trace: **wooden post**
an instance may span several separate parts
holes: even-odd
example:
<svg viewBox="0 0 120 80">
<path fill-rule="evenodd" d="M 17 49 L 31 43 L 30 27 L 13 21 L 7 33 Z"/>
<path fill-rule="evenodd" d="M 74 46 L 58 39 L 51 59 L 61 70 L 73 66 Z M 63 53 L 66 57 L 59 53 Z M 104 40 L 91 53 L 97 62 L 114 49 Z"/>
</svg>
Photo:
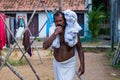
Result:
<svg viewBox="0 0 120 80">
<path fill-rule="evenodd" d="M 0 59 L 0 65 L 1 67 L 1 62 L 2 62 Z M 1 55 L 1 50 L 0 52 L 0 57 Z"/>
<path fill-rule="evenodd" d="M 60 11 L 62 11 L 62 0 L 58 0 L 59 10 Z"/>
<path fill-rule="evenodd" d="M 114 17 L 113 14 L 114 16 L 114 7 L 113 9 L 114 4 L 114 0 L 110 0 L 110 6 L 111 4 L 110 13 L 110 27 L 111 39 L 111 50 L 115 49 L 114 48 L 114 27 L 113 29 L 114 25 L 114 19 L 113 21 Z"/>
<path fill-rule="evenodd" d="M 22 75 L 17 72 L 8 62 L 5 62 L 6 66 L 17 76 L 20 80 L 25 80 Z M 0 56 L 0 61 L 4 62 L 3 61 L 5 60 L 1 57 Z"/>
</svg>

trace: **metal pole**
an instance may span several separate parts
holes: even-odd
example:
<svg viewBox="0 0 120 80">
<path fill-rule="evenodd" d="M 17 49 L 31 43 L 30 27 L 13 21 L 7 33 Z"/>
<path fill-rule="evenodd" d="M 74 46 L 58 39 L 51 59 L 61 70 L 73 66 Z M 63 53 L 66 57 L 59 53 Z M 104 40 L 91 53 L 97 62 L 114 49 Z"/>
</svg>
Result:
<svg viewBox="0 0 120 80">
<path fill-rule="evenodd" d="M 119 37 L 118 24 L 118 0 L 115 0 L 115 10 L 116 14 L 115 15 L 116 17 L 115 18 L 116 30 L 116 39 L 115 39 L 117 43 L 119 41 Z"/>
<path fill-rule="evenodd" d="M 114 27 L 113 29 L 114 24 L 113 17 L 113 0 L 110 0 L 110 27 L 111 39 L 111 50 L 115 49 L 114 48 L 114 29 L 113 31 Z"/>
</svg>

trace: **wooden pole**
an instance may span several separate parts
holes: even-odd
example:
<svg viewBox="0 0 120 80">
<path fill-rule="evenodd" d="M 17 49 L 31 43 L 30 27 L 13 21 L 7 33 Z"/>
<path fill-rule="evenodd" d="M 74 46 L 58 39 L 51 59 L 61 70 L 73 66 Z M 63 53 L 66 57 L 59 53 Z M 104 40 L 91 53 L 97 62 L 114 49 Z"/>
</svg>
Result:
<svg viewBox="0 0 120 80">
<path fill-rule="evenodd" d="M 0 59 L 0 65 L 1 67 L 1 62 L 2 62 Z M 0 52 L 0 58 L 1 56 L 1 50 Z"/>
<path fill-rule="evenodd" d="M 59 10 L 60 11 L 62 11 L 62 0 L 58 0 Z"/>
<path fill-rule="evenodd" d="M 22 75 L 19 74 L 8 62 L 5 62 L 6 66 L 17 76 L 20 80 L 25 80 Z M 1 57 L 0 57 L 0 61 L 3 61 L 1 62 L 6 61 Z"/>
</svg>

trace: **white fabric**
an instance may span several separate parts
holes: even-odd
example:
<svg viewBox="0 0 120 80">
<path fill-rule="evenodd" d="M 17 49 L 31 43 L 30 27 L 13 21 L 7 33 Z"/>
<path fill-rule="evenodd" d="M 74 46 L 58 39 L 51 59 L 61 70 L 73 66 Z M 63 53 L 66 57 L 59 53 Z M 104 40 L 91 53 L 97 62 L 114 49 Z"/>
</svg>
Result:
<svg viewBox="0 0 120 80">
<path fill-rule="evenodd" d="M 68 24 L 65 30 L 65 37 L 64 35 L 65 39 L 65 42 L 67 42 L 69 46 L 73 47 L 77 42 L 78 40 L 78 35 L 77 37 L 78 32 L 82 29 L 81 28 L 77 22 L 75 22 L 73 26 L 69 26 Z"/>
<path fill-rule="evenodd" d="M 71 48 L 72 46 L 73 48 L 74 44 L 75 46 L 78 40 L 77 37 L 78 39 L 77 35 L 80 30 L 82 30 L 81 26 L 79 25 L 77 21 L 77 17 L 76 13 L 70 10 L 66 10 L 62 12 L 65 14 L 65 17 L 67 25 L 66 26 L 64 38 L 65 38 L 65 43 L 66 41 Z M 53 42 L 51 46 L 52 49 L 52 47 L 59 48 L 60 47 L 59 34 Z M 49 34 L 50 32 L 49 36 L 51 36 L 54 32 L 56 27 L 54 23 L 53 26 L 50 27 L 50 31 Z"/>
<path fill-rule="evenodd" d="M 77 40 L 77 35 L 80 30 L 82 30 L 81 26 L 78 24 L 77 19 L 77 14 L 75 12 L 68 9 L 62 12 L 64 13 L 67 25 L 65 31 L 65 41 L 69 43 L 67 44 L 72 47 L 76 44 L 78 39 Z"/>
<path fill-rule="evenodd" d="M 73 56 L 73 57 L 67 60 L 62 62 L 57 62 L 54 58 L 53 62 L 54 70 L 55 80 L 74 80 L 75 73 L 76 69 L 76 56 Z"/>
<path fill-rule="evenodd" d="M 19 39 L 21 36 L 24 30 L 24 27 L 19 27 L 16 34 L 16 39 Z"/>
</svg>

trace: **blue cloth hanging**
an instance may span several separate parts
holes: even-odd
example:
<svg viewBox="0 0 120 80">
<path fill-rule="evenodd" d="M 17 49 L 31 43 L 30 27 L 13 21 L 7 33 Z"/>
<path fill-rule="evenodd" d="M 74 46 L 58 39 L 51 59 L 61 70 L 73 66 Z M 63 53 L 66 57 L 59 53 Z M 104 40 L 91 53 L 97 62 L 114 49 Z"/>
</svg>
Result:
<svg viewBox="0 0 120 80">
<path fill-rule="evenodd" d="M 46 35 L 50 34 L 49 33 L 49 31 L 51 24 L 50 22 L 51 20 L 52 24 L 54 20 L 53 17 L 53 13 L 51 12 L 49 12 L 48 15 L 50 19 L 50 21 L 49 20 L 48 18 L 47 20 L 46 31 Z"/>
</svg>

